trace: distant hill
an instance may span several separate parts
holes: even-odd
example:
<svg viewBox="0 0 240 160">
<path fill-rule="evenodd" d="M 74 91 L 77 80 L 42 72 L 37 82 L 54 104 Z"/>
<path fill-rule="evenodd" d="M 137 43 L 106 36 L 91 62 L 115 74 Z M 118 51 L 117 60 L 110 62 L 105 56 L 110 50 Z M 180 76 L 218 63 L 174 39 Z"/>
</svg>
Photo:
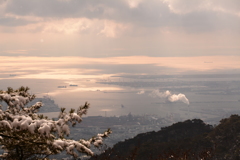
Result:
<svg viewBox="0 0 240 160">
<path fill-rule="evenodd" d="M 236 160 L 240 159 L 240 116 L 236 115 L 233 115 L 228 118 L 221 120 L 219 125 L 215 127 L 204 123 L 202 120 L 198 119 L 188 120 L 183 122 L 179 122 L 168 127 L 163 127 L 160 131 L 156 132 L 149 132 L 137 135 L 136 137 L 118 143 L 100 155 L 91 158 L 91 160 L 95 159 L 102 160 L 102 159 L 107 160 L 125 160 L 129 159 L 133 160 L 165 160 L 172 159 L 176 160 L 180 159 L 185 160 L 199 159 L 210 160 Z"/>
<path fill-rule="evenodd" d="M 40 108 L 39 113 L 54 112 L 59 112 L 60 110 L 59 106 L 56 103 L 55 105 L 55 101 L 48 96 L 43 96 L 43 98 L 36 98 L 32 101 L 29 104 L 28 102 L 28 106 L 34 105 L 37 102 L 42 102 L 44 104 L 43 107 Z"/>
<path fill-rule="evenodd" d="M 39 113 L 54 112 L 59 112 L 60 110 L 59 106 L 56 103 L 55 105 L 55 101 L 48 96 L 43 96 L 43 98 L 36 98 L 32 101 L 27 104 L 26 106 L 30 106 L 35 104 L 37 102 L 41 102 L 45 105 L 44 106 L 40 108 Z M 1 104 L 4 110 L 7 108 L 7 104 L 4 102 L 0 102 L 0 106 Z"/>
</svg>

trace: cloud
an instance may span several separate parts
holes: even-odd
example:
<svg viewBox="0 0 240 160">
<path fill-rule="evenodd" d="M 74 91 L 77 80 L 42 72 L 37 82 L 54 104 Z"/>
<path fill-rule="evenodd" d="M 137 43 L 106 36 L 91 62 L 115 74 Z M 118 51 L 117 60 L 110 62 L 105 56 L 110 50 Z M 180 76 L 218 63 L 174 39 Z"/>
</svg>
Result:
<svg viewBox="0 0 240 160">
<path fill-rule="evenodd" d="M 2 52 L 4 52 L 4 53 L 17 55 L 21 55 L 28 54 L 28 50 L 7 50 Z"/>
<path fill-rule="evenodd" d="M 2 17 L 4 18 L 0 18 L 0 25 L 8 26 L 9 27 L 24 26 L 30 23 L 34 23 L 32 21 L 28 21 L 14 18 L 10 17 Z"/>
<path fill-rule="evenodd" d="M 141 0 L 127 0 L 127 2 L 130 8 L 138 8 L 139 4 L 143 1 Z"/>
<path fill-rule="evenodd" d="M 180 93 L 181 94 L 176 94 L 178 95 L 174 94 L 168 97 L 168 100 L 171 102 L 181 101 L 182 102 L 189 105 L 189 101 L 186 97 L 185 95 Z"/>
<path fill-rule="evenodd" d="M 30 16 L 38 18 L 42 18 L 44 23 L 58 21 L 64 24 L 64 19 L 88 19 L 88 21 L 92 21 L 101 20 L 106 23 L 100 33 L 104 33 L 108 37 L 114 37 L 117 32 L 113 30 L 122 29 L 129 25 L 133 26 L 148 28 L 162 28 L 166 27 L 181 28 L 185 31 L 196 32 L 206 32 L 215 30 L 228 29 L 229 26 L 223 25 L 227 23 L 234 24 L 236 30 L 240 24 L 239 16 L 240 18 L 240 5 L 238 0 L 230 0 L 226 2 L 225 0 L 214 0 L 210 1 L 206 0 L 196 0 L 192 1 L 184 0 L 150 0 L 146 1 L 140 0 L 129 0 L 107 1 L 101 1 L 95 0 L 87 1 L 65 0 L 36 0 L 32 1 L 24 0 L 9 0 L 2 5 L 4 17 L 0 19 L 0 25 L 11 26 L 25 25 L 28 24 L 37 23 L 36 21 L 23 18 Z M 14 17 L 18 17 L 19 19 L 8 17 L 8 15 L 12 15 Z M 74 24 L 73 26 L 77 27 L 78 25 Z M 95 25 L 96 27 L 100 25 Z M 133 29 L 132 32 L 136 30 Z"/>
<path fill-rule="evenodd" d="M 237 0 L 227 0 L 229 1 L 223 0 L 210 0 L 212 1 L 206 0 L 195 0 L 191 1 L 187 0 L 180 0 L 182 1 L 176 0 L 163 0 L 168 6 L 171 11 L 177 14 L 187 14 L 193 12 L 200 12 L 211 11 L 228 13 L 233 14 L 237 16 L 240 16 L 240 2 Z"/>
<path fill-rule="evenodd" d="M 28 32 L 37 33 L 41 32 L 43 34 L 50 33 L 59 34 L 57 33 L 69 35 L 72 34 L 95 36 L 103 36 L 107 37 L 114 38 L 121 36 L 125 31 L 131 29 L 131 25 L 117 22 L 109 20 L 96 19 L 80 18 L 75 18 L 53 19 L 45 19 L 40 17 L 26 16 L 17 16 L 17 18 L 13 15 L 9 15 L 5 18 L 0 19 L 0 25 L 7 27 L 11 26 L 12 27 L 17 27 L 14 32 Z"/>
<path fill-rule="evenodd" d="M 144 94 L 146 92 L 143 90 L 140 91 L 136 93 L 138 94 L 141 95 L 139 94 Z"/>
<path fill-rule="evenodd" d="M 81 1 L 71 0 L 67 1 L 61 0 L 54 0 L 50 1 L 46 0 L 37 0 L 33 1 L 23 0 L 16 1 L 12 0 L 9 0 L 7 4 L 6 5 L 6 9 L 5 9 L 7 13 L 12 13 L 18 15 L 34 15 L 38 17 L 64 18 L 74 18 L 78 17 L 95 18 L 99 18 L 104 16 L 108 16 L 111 12 L 111 8 L 116 8 L 117 6 L 126 5 L 123 1 L 105 1 L 107 2 L 95 0 L 89 1 Z"/>
<path fill-rule="evenodd" d="M 107 37 L 111 37 L 113 38 L 115 37 L 120 33 L 130 27 L 126 26 L 128 25 L 120 24 L 116 23 L 112 21 L 106 21 L 105 19 L 104 24 L 104 28 L 97 34 L 103 34 Z"/>
<path fill-rule="evenodd" d="M 157 98 L 164 99 L 169 102 L 175 102 L 180 101 L 184 103 L 189 105 L 189 101 L 184 94 L 180 93 L 181 94 L 173 94 L 168 90 L 164 92 L 160 92 L 159 90 L 153 90 L 149 95 L 154 98 L 159 97 Z"/>
<path fill-rule="evenodd" d="M 208 72 L 228 70 L 240 70 L 239 56 L 217 56 L 195 57 L 151 57 L 143 56 L 121 57 L 96 58 L 76 57 L 43 57 L 11 56 L 7 57 L 1 56 L 1 64 L 0 73 L 8 74 L 4 71 L 8 71 L 10 75 L 11 74 L 17 74 L 15 78 L 53 79 L 69 79 L 90 78 L 97 79 L 95 78 L 109 77 L 122 74 L 143 74 L 141 73 L 150 74 L 182 74 L 186 72 L 204 72 L 204 73 Z M 213 63 L 203 63 L 207 61 Z"/>
</svg>

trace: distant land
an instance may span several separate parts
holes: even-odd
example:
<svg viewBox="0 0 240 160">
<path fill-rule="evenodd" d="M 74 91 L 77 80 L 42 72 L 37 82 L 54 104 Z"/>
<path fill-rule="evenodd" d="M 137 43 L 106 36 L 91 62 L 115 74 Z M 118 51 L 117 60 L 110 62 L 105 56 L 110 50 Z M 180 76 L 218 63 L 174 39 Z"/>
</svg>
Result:
<svg viewBox="0 0 240 160">
<path fill-rule="evenodd" d="M 55 105 L 55 101 L 48 96 L 43 96 L 43 98 L 36 98 L 32 101 L 27 104 L 27 106 L 29 106 L 33 105 L 37 102 L 41 102 L 45 105 L 44 106 L 40 108 L 39 113 L 55 112 L 59 112 L 60 110 L 59 106 L 56 103 Z M 7 108 L 7 104 L 4 102 L 0 102 L 0 106 L 1 104 L 4 110 Z"/>
<path fill-rule="evenodd" d="M 41 102 L 45 105 L 44 106 L 40 108 L 39 112 L 41 113 L 50 112 L 59 112 L 60 110 L 59 106 L 56 104 L 55 105 L 55 101 L 48 96 L 43 96 L 43 98 L 35 98 L 34 100 L 29 103 L 28 102 L 28 106 L 35 104 L 37 102 Z"/>
</svg>

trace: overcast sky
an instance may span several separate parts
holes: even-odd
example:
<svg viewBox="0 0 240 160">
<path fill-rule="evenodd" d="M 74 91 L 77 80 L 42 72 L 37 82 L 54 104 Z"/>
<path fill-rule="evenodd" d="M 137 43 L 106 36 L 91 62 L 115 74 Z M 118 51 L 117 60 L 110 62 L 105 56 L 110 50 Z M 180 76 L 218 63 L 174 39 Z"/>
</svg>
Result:
<svg viewBox="0 0 240 160">
<path fill-rule="evenodd" d="M 58 79 L 98 78 L 123 74 L 169 74 L 204 73 L 240 73 L 240 0 L 0 0 L 0 56 L 1 62 L 0 75 L 0 79 L 13 78 L 8 76 L 11 74 L 16 74 L 15 78 Z"/>
<path fill-rule="evenodd" d="M 93 57 L 108 57 L 131 56 L 141 55 L 159 57 L 173 56 L 178 57 L 194 56 L 229 55 L 239 56 L 240 52 L 240 0 L 0 0 L 0 55 L 3 56 L 70 56 Z"/>
</svg>

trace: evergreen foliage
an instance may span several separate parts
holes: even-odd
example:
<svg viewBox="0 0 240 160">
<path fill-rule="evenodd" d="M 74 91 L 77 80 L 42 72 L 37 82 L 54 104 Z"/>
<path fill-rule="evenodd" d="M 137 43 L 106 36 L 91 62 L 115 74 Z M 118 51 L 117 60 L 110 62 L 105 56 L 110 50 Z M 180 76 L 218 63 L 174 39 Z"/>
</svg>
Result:
<svg viewBox="0 0 240 160">
<path fill-rule="evenodd" d="M 61 108 L 61 111 L 57 120 L 51 120 L 46 117 L 42 115 L 37 114 L 39 107 L 40 109 L 43 105 L 40 101 L 31 106 L 27 107 L 25 106 L 36 97 L 33 95 L 29 94 L 29 87 L 20 87 L 19 89 L 15 90 L 10 87 L 5 91 L 0 90 L 0 101 L 6 102 L 8 106 L 6 110 L 0 109 L 0 144 L 4 152 L 0 157 L 2 159 L 15 159 L 23 160 L 30 159 L 45 159 L 51 155 L 57 154 L 64 151 L 68 154 L 77 157 L 82 153 L 91 156 L 95 155 L 90 148 L 91 146 L 100 147 L 103 143 L 103 139 L 107 137 L 111 132 L 110 128 L 102 134 L 98 134 L 88 140 L 81 139 L 77 141 L 65 138 L 70 135 L 70 126 L 73 126 L 82 121 L 82 116 L 87 114 L 87 110 L 89 109 L 89 103 L 86 102 L 83 106 L 80 106 L 77 110 L 71 109 L 69 113 L 65 112 L 65 108 Z"/>
</svg>

